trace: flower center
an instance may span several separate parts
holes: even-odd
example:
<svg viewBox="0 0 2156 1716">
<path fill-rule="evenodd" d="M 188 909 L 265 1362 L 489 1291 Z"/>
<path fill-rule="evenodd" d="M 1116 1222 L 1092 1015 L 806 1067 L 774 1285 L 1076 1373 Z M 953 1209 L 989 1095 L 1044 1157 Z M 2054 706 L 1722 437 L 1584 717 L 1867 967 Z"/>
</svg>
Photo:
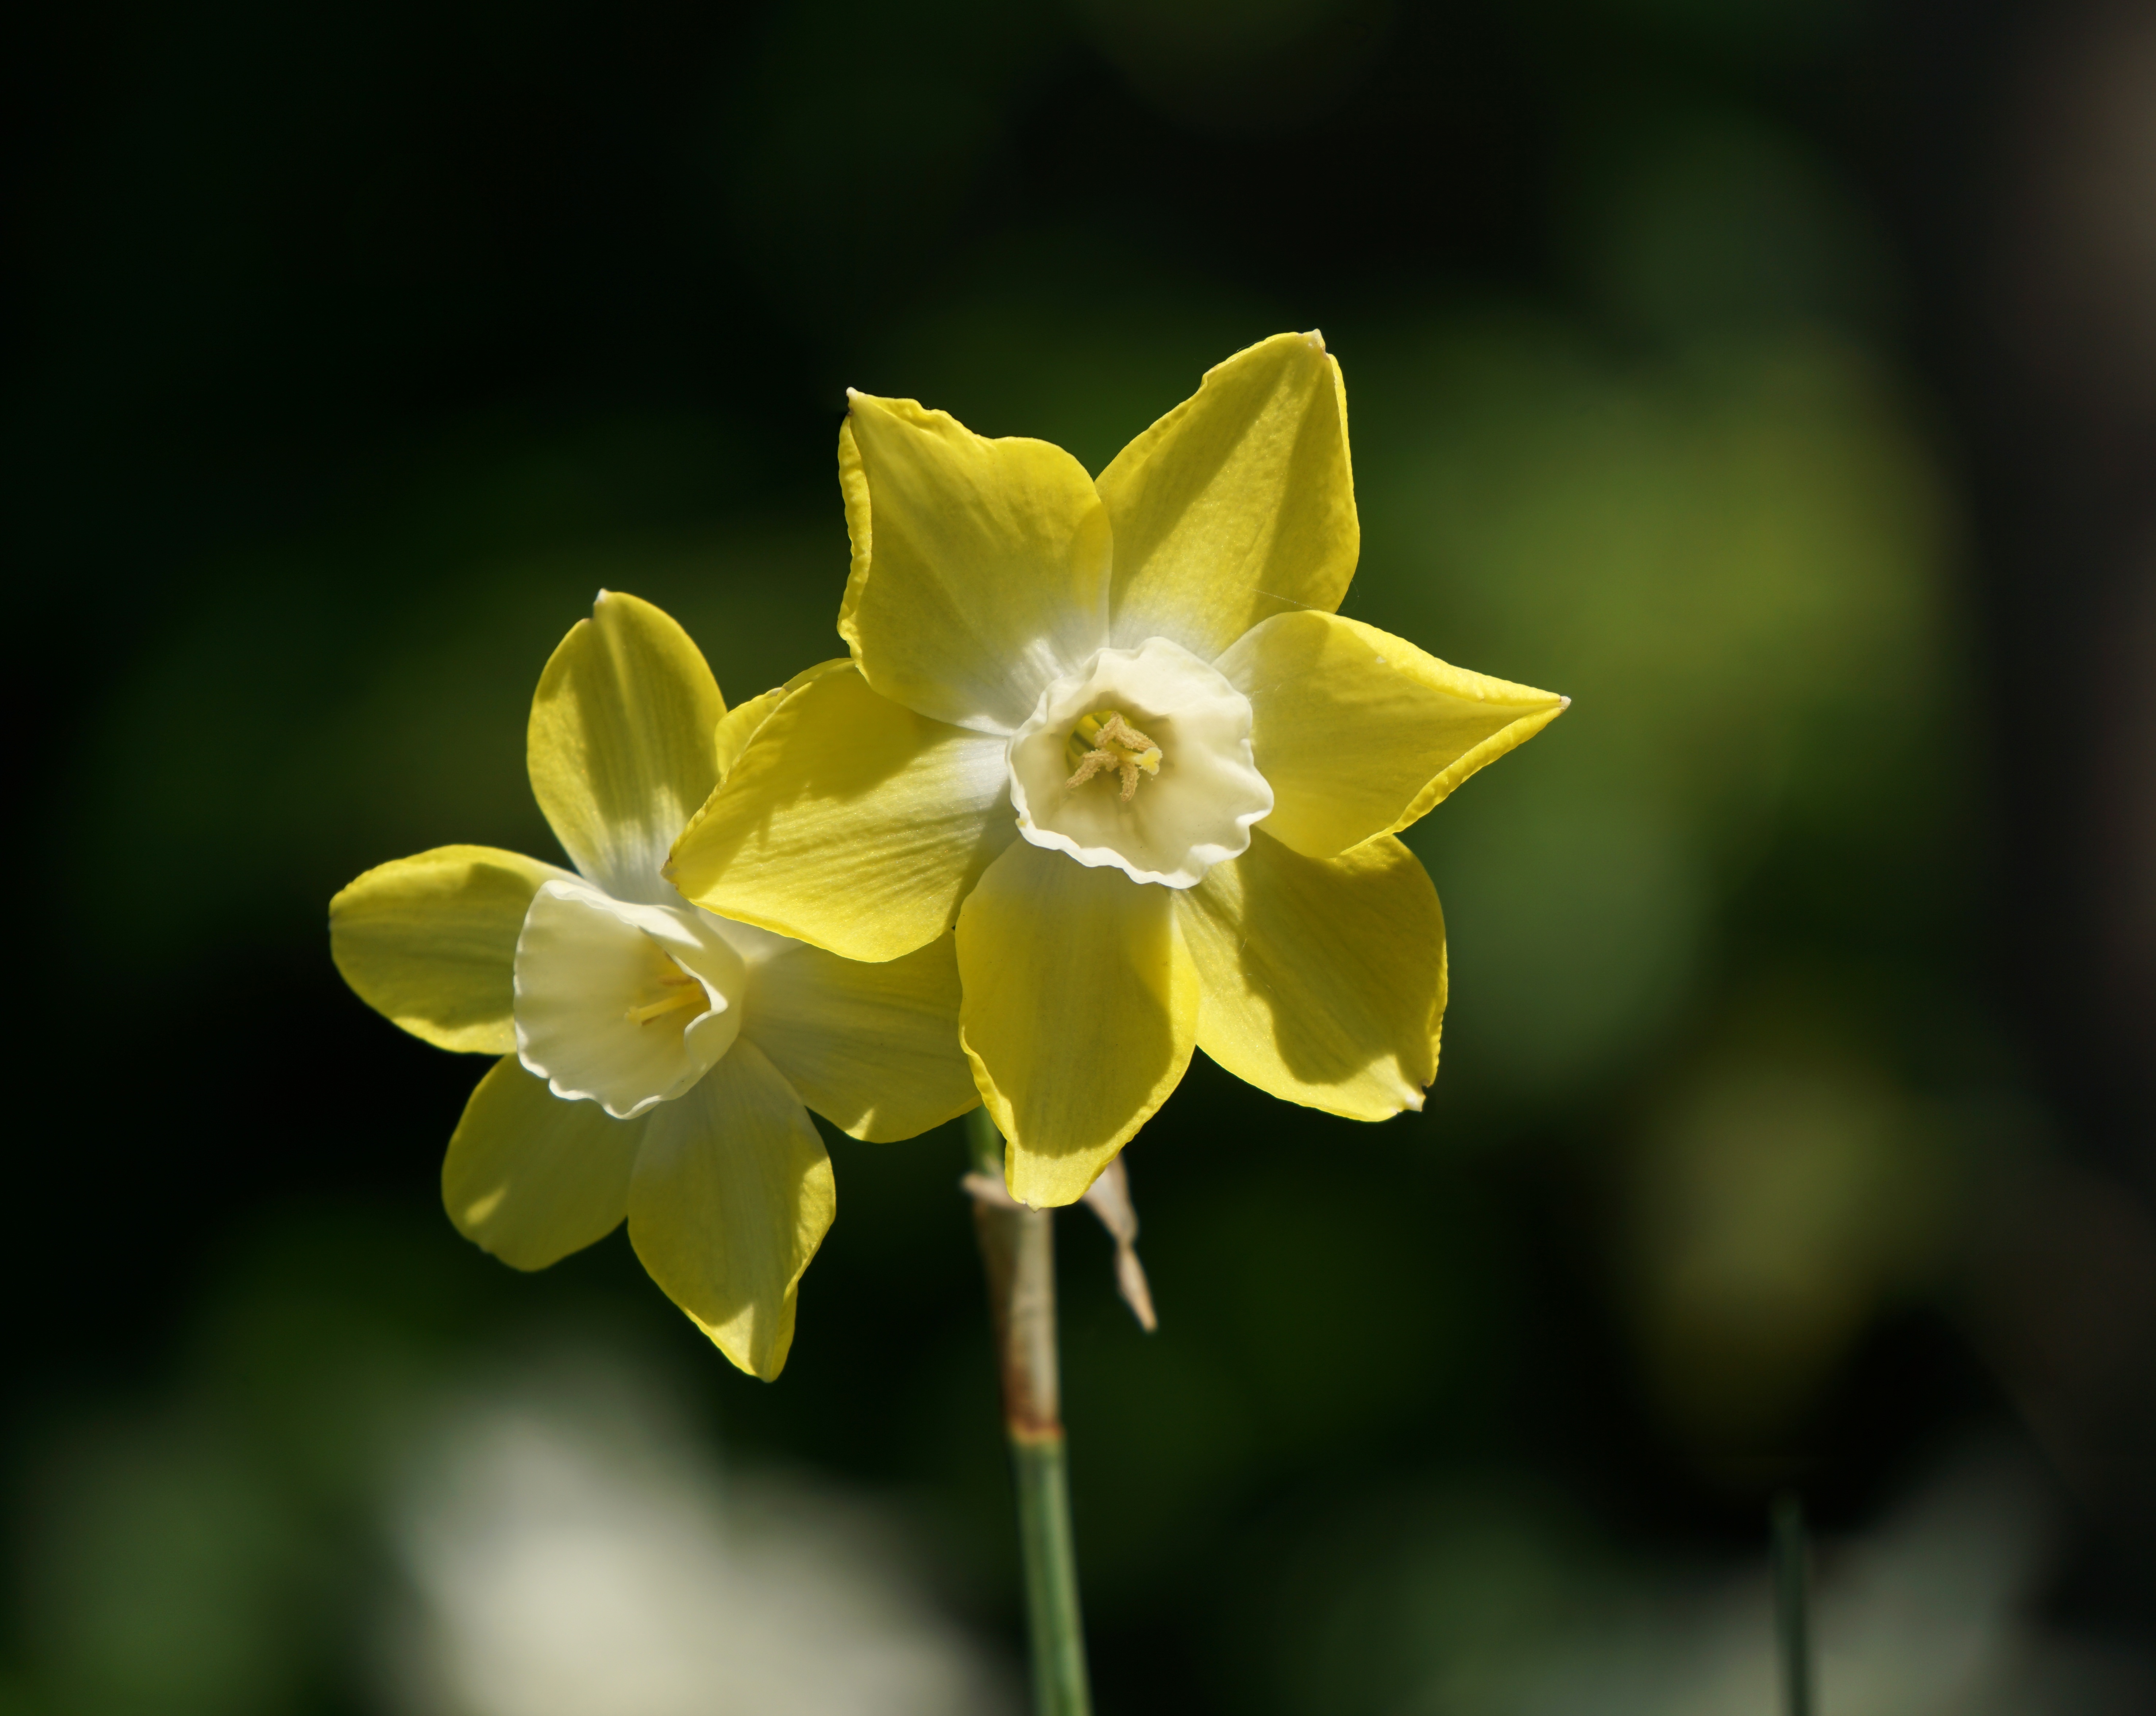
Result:
<svg viewBox="0 0 2156 1716">
<path fill-rule="evenodd" d="M 1034 845 L 1065 853 L 1083 866 L 1120 869 L 1134 881 L 1184 889 L 1197 885 L 1211 866 L 1235 857 L 1250 846 L 1252 826 L 1273 809 L 1273 795 L 1252 756 L 1250 703 L 1214 668 L 1169 640 L 1154 637 L 1132 649 L 1105 649 L 1043 690 L 1033 715 L 1010 735 L 1006 753 L 1012 803 L 1021 836 Z"/>
<path fill-rule="evenodd" d="M 1065 756 L 1075 769 L 1065 783 L 1065 790 L 1075 790 L 1102 772 L 1112 772 L 1121 777 L 1121 800 L 1127 804 L 1134 797 L 1141 775 L 1157 776 L 1163 759 L 1162 749 L 1148 737 L 1131 725 L 1119 711 L 1106 710 L 1083 716 L 1074 726 L 1065 742 Z"/>
</svg>

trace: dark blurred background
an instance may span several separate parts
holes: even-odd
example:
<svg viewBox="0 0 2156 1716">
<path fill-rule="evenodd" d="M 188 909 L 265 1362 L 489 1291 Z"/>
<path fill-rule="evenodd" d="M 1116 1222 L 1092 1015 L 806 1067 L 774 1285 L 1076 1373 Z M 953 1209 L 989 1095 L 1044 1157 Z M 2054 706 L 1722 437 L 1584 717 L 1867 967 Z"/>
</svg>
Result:
<svg viewBox="0 0 2156 1716">
<path fill-rule="evenodd" d="M 883 1148 L 834 1139 L 842 1214 L 804 1287 L 795 1356 L 773 1387 L 735 1375 L 642 1277 L 620 1235 L 538 1277 L 515 1277 L 459 1240 L 437 1204 L 439 1154 L 480 1065 L 407 1040 L 346 992 L 327 960 L 326 901 L 367 866 L 455 840 L 554 853 L 522 777 L 522 726 L 539 666 L 602 584 L 658 600 L 690 627 L 736 699 L 828 655 L 847 557 L 833 451 L 845 385 L 921 398 L 983 431 L 1057 439 L 1095 470 L 1228 352 L 1278 329 L 1321 326 L 1348 377 L 1365 548 L 1347 609 L 1464 665 L 1572 694 L 1568 718 L 1441 807 L 1414 835 L 1448 908 L 1455 999 L 1429 1112 L 1365 1128 L 1271 1103 L 1201 1064 L 1128 1154 L 1163 1328 L 1143 1338 L 1113 1300 L 1104 1236 L 1064 1220 L 1067 1410 L 1100 1708 L 1121 1713 L 1742 1713 L 1773 1708 L 1764 1545 L 1769 1499 L 1794 1487 L 1817 1528 L 1824 1709 L 1831 1714 L 2147 1709 L 2156 1560 L 2156 11 L 2128 0 L 1068 0 L 1066 4 L 225 4 L 38 8 L 10 23 L 8 547 L 16 619 L 15 1038 L 1 1712 L 167 1713 L 996 1712 L 1016 1708 L 1015 1554 L 957 1129 Z"/>
</svg>

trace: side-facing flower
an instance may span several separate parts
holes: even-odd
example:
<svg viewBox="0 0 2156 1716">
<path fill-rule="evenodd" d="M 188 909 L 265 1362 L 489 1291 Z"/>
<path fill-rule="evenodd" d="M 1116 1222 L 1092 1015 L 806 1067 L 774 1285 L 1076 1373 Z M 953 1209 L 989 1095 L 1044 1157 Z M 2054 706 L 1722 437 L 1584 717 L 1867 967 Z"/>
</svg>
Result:
<svg viewBox="0 0 2156 1716">
<path fill-rule="evenodd" d="M 467 1102 L 442 1170 L 447 1212 L 465 1236 L 515 1267 L 536 1270 L 601 1238 L 623 1220 L 649 1273 L 737 1366 L 767 1379 L 779 1374 L 793 1339 L 798 1283 L 835 1213 L 831 1165 L 803 1102 L 858 1138 L 901 1139 L 968 1111 L 978 1101 L 955 1035 L 958 986 L 952 940 L 935 938 L 889 963 L 866 964 L 690 906 L 660 873 L 670 841 L 787 688 L 727 711 L 702 655 L 669 615 L 636 598 L 604 591 L 546 665 L 526 734 L 534 794 L 576 871 L 495 848 L 449 845 L 370 870 L 331 903 L 331 953 L 342 975 L 364 1000 L 413 1035 L 446 1049 L 500 1056 Z"/>
<path fill-rule="evenodd" d="M 1566 699 L 1451 667 L 1378 629 L 1337 615 L 1360 550 L 1341 373 L 1317 335 L 1278 335 L 1229 358 L 1092 480 L 1067 452 L 1035 439 L 986 439 L 916 403 L 853 395 L 839 455 L 854 562 L 838 625 L 852 653 L 784 695 L 675 850 L 668 873 L 690 900 L 860 960 L 899 958 L 957 925 L 963 1041 L 984 1102 L 1007 1140 L 1010 1191 L 1034 1205 L 1074 1201 L 1180 1081 L 1194 1047 L 1273 1095 L 1360 1119 L 1417 1107 L 1435 1071 L 1446 982 L 1442 915 L 1426 873 L 1396 836 L 1474 773 L 1553 720 Z"/>
</svg>

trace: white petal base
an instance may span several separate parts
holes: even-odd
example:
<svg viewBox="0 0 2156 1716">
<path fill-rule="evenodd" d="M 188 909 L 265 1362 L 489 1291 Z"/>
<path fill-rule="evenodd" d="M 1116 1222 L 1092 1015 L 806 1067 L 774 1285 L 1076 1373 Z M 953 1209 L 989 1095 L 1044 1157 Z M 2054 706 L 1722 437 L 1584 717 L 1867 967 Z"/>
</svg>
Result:
<svg viewBox="0 0 2156 1716">
<path fill-rule="evenodd" d="M 1184 889 L 1194 886 L 1213 865 L 1239 855 L 1250 845 L 1251 827 L 1273 810 L 1273 792 L 1255 764 L 1250 742 L 1253 712 L 1247 698 L 1211 666 L 1174 642 L 1154 636 L 1134 649 L 1099 650 L 1081 670 L 1050 685 L 1032 716 L 1012 737 L 1008 749 L 1011 799 L 1023 837 L 1035 845 L 1064 852 L 1087 867 L 1119 867 L 1135 881 Z M 1069 740 L 1081 718 L 1112 709 L 1150 740 L 1161 753 L 1156 772 L 1138 776 L 1127 799 L 1117 773 L 1106 770 L 1073 787 Z"/>
</svg>

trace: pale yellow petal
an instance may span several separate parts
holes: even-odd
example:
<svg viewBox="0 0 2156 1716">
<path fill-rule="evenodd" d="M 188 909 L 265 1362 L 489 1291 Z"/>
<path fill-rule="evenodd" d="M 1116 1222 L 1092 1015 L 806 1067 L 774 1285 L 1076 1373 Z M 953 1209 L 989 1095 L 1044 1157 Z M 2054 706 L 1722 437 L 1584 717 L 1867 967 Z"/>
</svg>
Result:
<svg viewBox="0 0 2156 1716">
<path fill-rule="evenodd" d="M 820 663 L 789 679 L 786 683 L 728 709 L 718 722 L 715 732 L 714 744 L 719 780 L 723 781 L 764 721 L 791 692 L 831 671 L 851 666 L 850 657 L 839 657 Z"/>
<path fill-rule="evenodd" d="M 630 1179 L 647 1122 L 611 1119 L 595 1102 L 557 1098 L 511 1054 L 497 1062 L 475 1091 L 453 1135 L 442 1170 L 444 1208 L 460 1232 L 488 1251 L 520 1270 L 542 1268 L 606 1236 L 626 1214 Z"/>
<path fill-rule="evenodd" d="M 809 1107 L 855 1138 L 880 1142 L 909 1138 L 971 1110 L 980 1100 L 958 1038 L 959 982 L 953 937 L 947 933 L 908 954 L 881 963 L 856 963 L 798 942 L 783 948 L 753 967 L 742 1033 L 764 1052 Z"/>
<path fill-rule="evenodd" d="M 616 898 L 655 904 L 669 897 L 660 873 L 671 840 L 709 794 L 718 777 L 715 732 L 726 708 L 711 672 L 687 634 L 665 612 L 633 596 L 602 591 L 591 617 L 573 627 L 546 665 L 532 706 L 527 734 L 528 767 L 535 794 L 551 825 L 579 870 Z"/>
<path fill-rule="evenodd" d="M 518 933 L 532 896 L 544 881 L 568 876 L 557 866 L 499 849 L 454 845 L 381 866 L 362 875 L 334 897 L 330 907 L 331 953 L 340 973 L 361 999 L 412 1034 L 446 1050 L 501 1054 L 515 1051 L 513 968 Z"/>
<path fill-rule="evenodd" d="M 1277 335 L 1233 356 L 1205 374 L 1199 391 L 1128 444 L 1096 481 L 1113 526 L 1115 560 L 1111 629 L 1116 647 L 1133 648 L 1152 635 L 1165 636 L 1209 661 L 1255 623 L 1285 610 L 1336 609 L 1348 587 L 1360 553 L 1343 387 L 1337 365 L 1315 333 Z"/>
<path fill-rule="evenodd" d="M 1002 741 L 922 717 L 875 693 L 850 665 L 793 691 L 765 720 L 719 789 L 680 837 L 666 873 L 685 897 L 724 917 L 758 925 L 855 959 L 889 960 L 932 942 L 952 925 L 961 900 L 995 855 L 1015 836 Z"/>
<path fill-rule="evenodd" d="M 1450 666 L 1403 640 L 1360 622 L 1330 614 L 1306 612 L 1278 615 L 1254 628 L 1222 655 L 1215 665 L 1252 702 L 1254 758 L 1275 794 L 1275 808 L 1263 830 L 1309 856 L 1327 858 L 1378 834 L 1395 832 L 1414 823 L 1473 773 L 1527 740 L 1564 710 L 1568 699 Z"/>
<path fill-rule="evenodd" d="M 1276 1097 L 1353 1118 L 1373 1120 L 1422 1106 L 1424 1090 L 1435 1076 L 1447 984 L 1443 919 L 1435 890 L 1418 860 L 1394 837 L 1376 839 L 1327 861 L 1306 858 L 1260 831 L 1245 855 L 1213 868 L 1198 886 L 1177 895 L 1181 931 L 1200 975 L 1198 1046 L 1229 1071 Z"/>
<path fill-rule="evenodd" d="M 961 912 L 956 940 L 963 984 L 961 1035 L 989 1115 L 1009 1143 L 1006 1177 L 1013 1196 L 1038 1206 L 1072 1204 L 1171 1093 L 1186 1071 L 1194 1040 L 1198 999 L 1194 968 L 1175 931 L 1173 899 L 1178 891 L 1134 882 L 1116 869 L 1085 867 L 1063 854 L 1021 842 L 1010 846 L 983 876 Z"/>
<path fill-rule="evenodd" d="M 793 1338 L 797 1286 L 835 1215 L 834 1184 L 827 1153 L 806 1109 L 783 1076 L 753 1045 L 742 1040 L 690 1092 L 651 1112 L 629 1195 L 630 1240 L 649 1275 L 737 1367 L 768 1381 L 780 1374 Z"/>
<path fill-rule="evenodd" d="M 1037 439 L 980 438 L 943 412 L 926 410 L 914 402 L 855 394 L 840 438 L 840 469 L 854 560 L 838 627 L 872 687 L 925 715 L 981 731 L 1006 733 L 1025 720 L 1048 681 L 1077 667 L 1106 643 L 1110 542 L 1106 515 L 1082 466 L 1065 450 Z"/>
</svg>

